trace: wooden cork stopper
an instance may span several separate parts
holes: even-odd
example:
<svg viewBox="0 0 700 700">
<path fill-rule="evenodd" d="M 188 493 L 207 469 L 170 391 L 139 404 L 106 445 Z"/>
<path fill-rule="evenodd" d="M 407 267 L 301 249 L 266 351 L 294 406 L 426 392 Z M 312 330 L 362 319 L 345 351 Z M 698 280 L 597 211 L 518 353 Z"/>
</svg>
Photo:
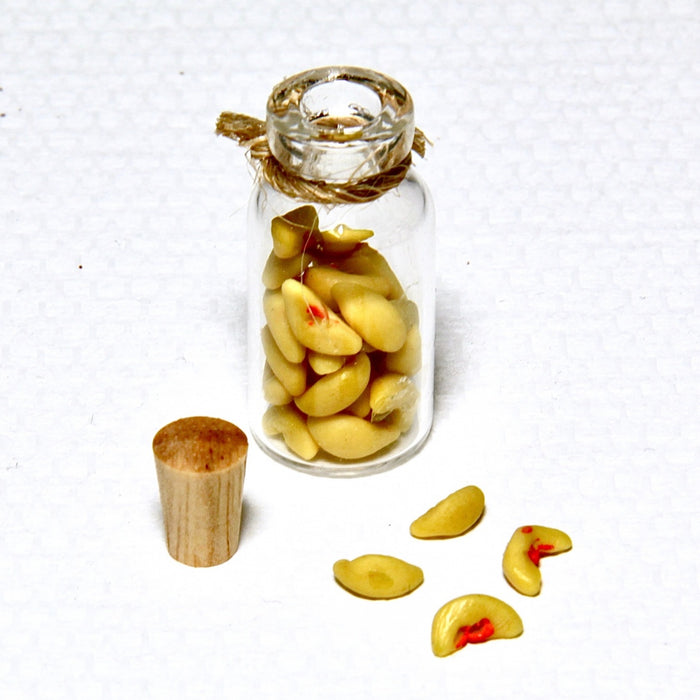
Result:
<svg viewBox="0 0 700 700">
<path fill-rule="evenodd" d="M 182 563 L 196 567 L 217 566 L 231 558 L 238 548 L 240 529 L 242 492 L 248 447 L 247 437 L 238 427 L 224 420 L 206 417 L 191 417 L 178 420 L 163 427 L 154 437 L 153 447 L 168 549 L 171 556 Z"/>
</svg>

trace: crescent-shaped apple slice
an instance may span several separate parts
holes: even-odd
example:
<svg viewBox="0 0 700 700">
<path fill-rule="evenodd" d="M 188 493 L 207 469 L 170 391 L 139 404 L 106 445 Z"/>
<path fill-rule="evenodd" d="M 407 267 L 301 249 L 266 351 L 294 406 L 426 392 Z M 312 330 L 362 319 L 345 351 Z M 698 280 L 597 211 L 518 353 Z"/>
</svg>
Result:
<svg viewBox="0 0 700 700">
<path fill-rule="evenodd" d="M 290 259 L 302 253 L 306 240 L 318 228 L 318 215 L 315 208 L 311 205 L 304 205 L 275 218 L 271 221 L 271 231 L 273 242 L 273 249 L 276 256 L 281 259 Z"/>
<path fill-rule="evenodd" d="M 560 553 L 571 549 L 572 542 L 569 536 L 560 530 L 543 526 L 527 525 L 517 528 L 507 545 L 503 558 L 503 570 L 505 577 L 515 590 L 524 595 L 535 596 L 540 592 L 542 583 L 539 566 L 541 557 Z"/>
<path fill-rule="evenodd" d="M 362 338 L 329 308 L 322 301 L 311 289 L 294 279 L 287 279 L 281 287 L 287 319 L 292 332 L 303 346 L 311 350 L 322 354 L 347 356 L 357 354 L 362 349 Z"/>
<path fill-rule="evenodd" d="M 433 653 L 439 657 L 447 656 L 469 644 L 480 643 L 493 639 L 513 638 L 522 634 L 523 630 L 522 620 L 514 609 L 502 600 L 485 594 L 470 594 L 452 600 L 441 607 L 436 614 L 433 621 L 431 639 Z"/>
<path fill-rule="evenodd" d="M 367 554 L 351 560 L 342 559 L 335 562 L 333 569 L 335 578 L 343 587 L 359 596 L 375 599 L 389 599 L 398 597 L 408 594 L 423 583 L 423 573 L 420 568 L 395 557 L 379 554 Z"/>
<path fill-rule="evenodd" d="M 414 537 L 426 539 L 454 537 L 463 534 L 472 527 L 480 518 L 483 513 L 485 505 L 484 493 L 476 486 L 471 485 L 460 489 L 452 493 L 415 520 L 410 527 L 410 532 Z"/>
</svg>

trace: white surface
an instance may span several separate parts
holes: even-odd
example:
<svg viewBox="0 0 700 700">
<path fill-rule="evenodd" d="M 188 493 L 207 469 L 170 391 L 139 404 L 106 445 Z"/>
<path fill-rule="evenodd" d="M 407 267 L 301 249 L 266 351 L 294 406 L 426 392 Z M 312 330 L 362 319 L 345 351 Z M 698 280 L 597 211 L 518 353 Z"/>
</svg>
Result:
<svg viewBox="0 0 700 700">
<path fill-rule="evenodd" d="M 0 579 L 0 694 L 4 697 L 133 697 L 330 698 L 689 697 L 698 680 L 698 497 L 700 357 L 700 4 L 695 0 L 462 2 L 116 2 L 3 0 L 1 29 L 0 136 Z M 438 217 L 439 303 L 435 424 L 431 439 L 413 462 L 381 476 L 339 481 L 306 476 L 275 465 L 251 445 L 245 491 L 246 514 L 240 550 L 229 563 L 210 570 L 192 570 L 170 559 L 165 548 L 150 441 L 161 425 L 185 415 L 212 414 L 246 426 L 244 395 L 245 260 L 243 231 L 250 176 L 241 149 L 212 133 L 218 113 L 228 109 L 262 116 L 269 89 L 285 75 L 330 62 L 365 65 L 392 75 L 409 87 L 417 106 L 417 122 L 435 143 L 419 169 L 432 185 Z M 521 639 L 473 646 L 443 660 L 431 656 L 431 616 L 448 599 L 471 591 L 500 596 L 519 610 L 526 629 Z M 406 599 L 377 603 L 353 598 L 333 583 L 331 563 L 371 551 L 386 552 L 423 566 L 426 583 Z M 514 527 L 531 522 L 562 528 L 573 536 L 574 550 L 543 562 L 544 589 L 535 600 L 517 595 L 500 576 L 500 555 Z M 472 482 L 486 493 L 487 512 L 479 527 L 462 539 L 432 543 L 410 538 L 409 521 L 448 492 Z"/>
</svg>

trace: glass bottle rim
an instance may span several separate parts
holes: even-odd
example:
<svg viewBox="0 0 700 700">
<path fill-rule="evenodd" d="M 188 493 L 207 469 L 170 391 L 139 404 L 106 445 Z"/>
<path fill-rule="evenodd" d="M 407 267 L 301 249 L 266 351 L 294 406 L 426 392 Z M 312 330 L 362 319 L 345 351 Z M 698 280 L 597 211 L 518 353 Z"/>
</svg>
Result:
<svg viewBox="0 0 700 700">
<path fill-rule="evenodd" d="M 266 131 L 271 152 L 285 169 L 306 179 L 333 182 L 353 182 L 390 169 L 400 163 L 410 154 L 415 130 L 412 98 L 406 89 L 393 78 L 373 70 L 359 67 L 327 66 L 302 72 L 287 78 L 274 87 L 267 103 Z"/>
</svg>

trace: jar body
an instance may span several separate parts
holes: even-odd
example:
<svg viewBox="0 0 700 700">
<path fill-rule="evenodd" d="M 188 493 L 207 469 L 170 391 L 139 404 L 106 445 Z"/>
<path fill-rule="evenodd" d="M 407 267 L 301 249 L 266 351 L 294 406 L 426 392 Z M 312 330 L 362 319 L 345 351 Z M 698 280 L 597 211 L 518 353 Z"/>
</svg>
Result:
<svg viewBox="0 0 700 700">
<path fill-rule="evenodd" d="M 250 199 L 248 217 L 248 398 L 250 431 L 262 449 L 278 461 L 307 472 L 336 476 L 361 475 L 386 470 L 404 461 L 418 450 L 431 431 L 433 406 L 435 310 L 434 213 L 430 192 L 412 167 L 400 184 L 370 202 L 321 204 L 288 197 L 264 182 L 256 183 Z"/>
</svg>

